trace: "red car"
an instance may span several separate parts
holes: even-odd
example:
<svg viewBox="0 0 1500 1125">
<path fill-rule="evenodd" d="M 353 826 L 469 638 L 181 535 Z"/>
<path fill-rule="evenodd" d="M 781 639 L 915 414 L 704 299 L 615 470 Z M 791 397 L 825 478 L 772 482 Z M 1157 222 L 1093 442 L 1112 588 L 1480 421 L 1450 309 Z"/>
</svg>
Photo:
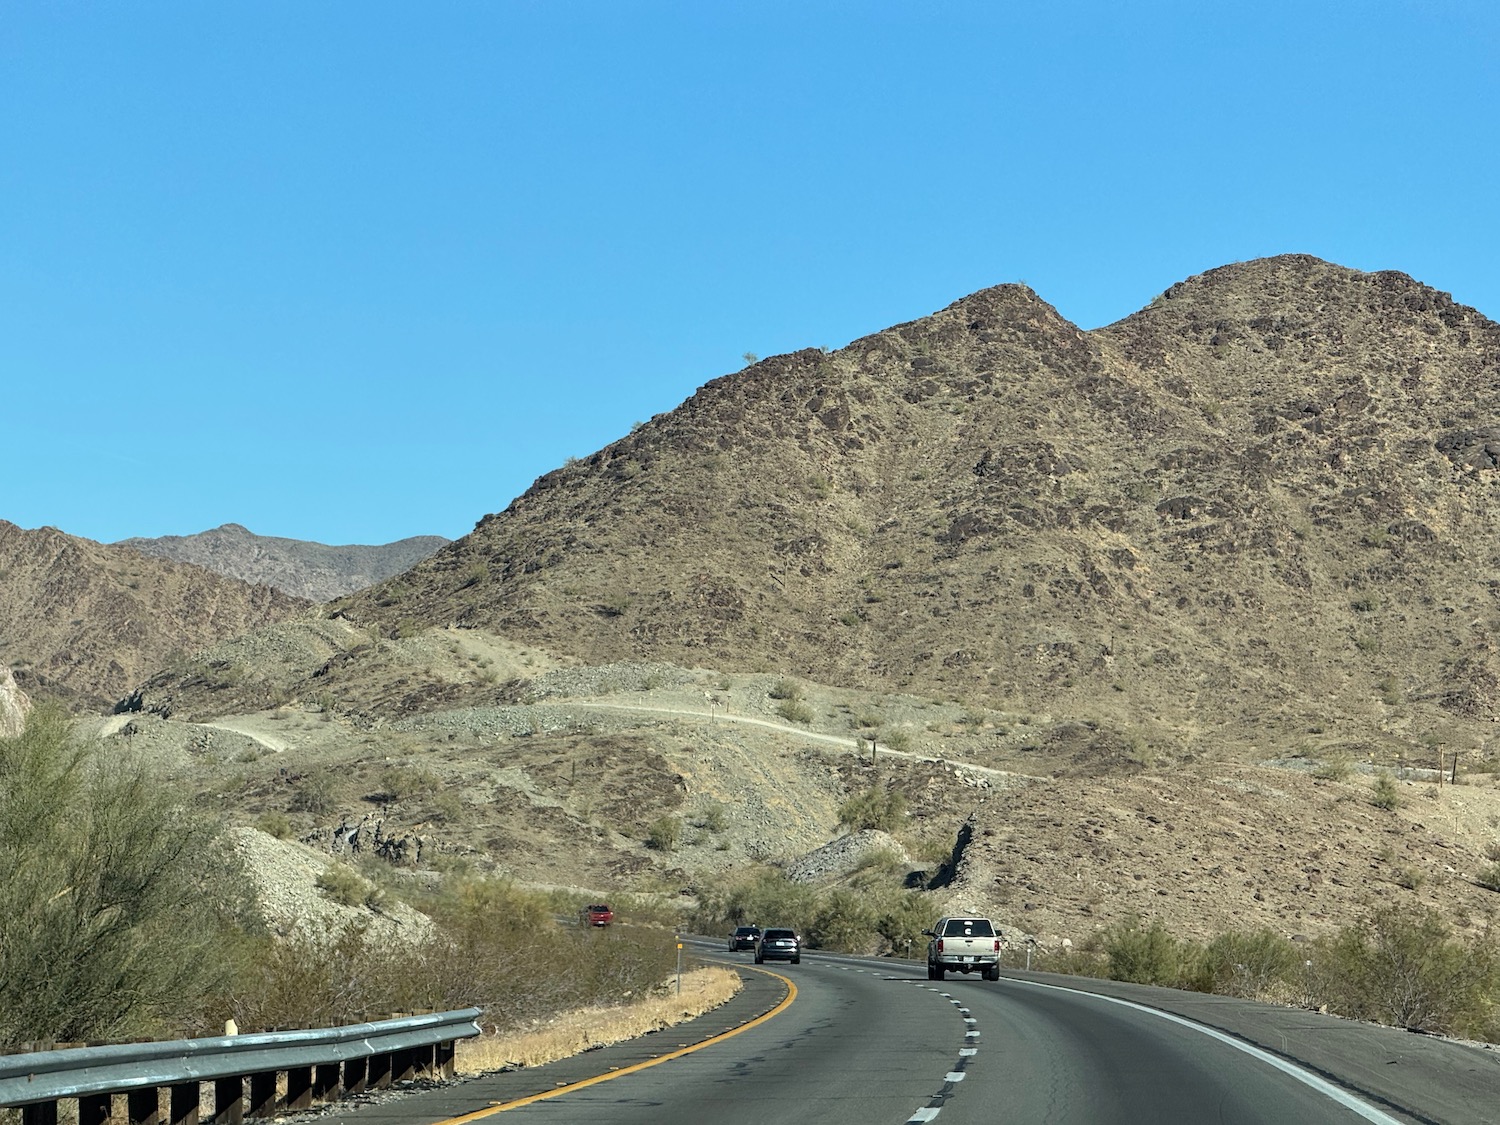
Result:
<svg viewBox="0 0 1500 1125">
<path fill-rule="evenodd" d="M 614 919 L 613 911 L 608 904 L 590 904 L 580 909 L 580 924 L 587 926 L 601 927 L 610 925 Z"/>
</svg>

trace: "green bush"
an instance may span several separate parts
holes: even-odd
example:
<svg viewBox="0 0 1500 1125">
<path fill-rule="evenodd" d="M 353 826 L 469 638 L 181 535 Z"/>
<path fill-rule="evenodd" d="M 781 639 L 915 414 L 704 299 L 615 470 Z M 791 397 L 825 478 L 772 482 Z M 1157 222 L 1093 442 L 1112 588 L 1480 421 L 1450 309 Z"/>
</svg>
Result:
<svg viewBox="0 0 1500 1125">
<path fill-rule="evenodd" d="M 817 889 L 794 881 L 771 869 L 759 869 L 702 896 L 689 922 L 698 933 L 716 933 L 742 924 L 785 925 L 796 929 L 809 947 L 862 953 L 889 952 L 904 956 L 926 943 L 920 932 L 932 922 L 932 908 L 920 892 L 907 890 L 895 883 L 854 888 Z"/>
<path fill-rule="evenodd" d="M 906 752 L 911 746 L 911 737 L 908 731 L 898 728 L 883 730 L 878 737 L 878 744 L 899 752 Z"/>
<path fill-rule="evenodd" d="M 315 880 L 315 886 L 334 902 L 351 907 L 380 905 L 384 897 L 382 891 L 344 863 L 332 863 Z"/>
<path fill-rule="evenodd" d="M 283 813 L 276 811 L 271 811 L 260 816 L 255 823 L 255 827 L 260 831 L 277 839 L 288 839 L 292 834 L 292 825 L 290 819 Z"/>
<path fill-rule="evenodd" d="M 1352 772 L 1352 765 L 1347 757 L 1343 755 L 1332 755 L 1321 760 L 1313 772 L 1313 776 L 1321 780 L 1344 781 L 1348 779 Z"/>
<path fill-rule="evenodd" d="M 814 712 L 808 704 L 799 700 L 788 700 L 781 703 L 777 708 L 777 713 L 787 721 L 807 725 L 811 723 L 814 717 Z"/>
<path fill-rule="evenodd" d="M 102 1039 L 201 1032 L 214 1017 L 202 1011 L 203 998 L 224 988 L 232 967 L 225 953 L 229 933 L 250 923 L 243 878 L 233 865 L 233 851 L 212 822 L 188 809 L 181 794 L 141 760 L 74 740 L 67 715 L 58 706 L 42 705 L 33 710 L 21 735 L 0 741 L 0 967 L 0 1051 L 26 1041 Z"/>
<path fill-rule="evenodd" d="M 1181 941 L 1170 935 L 1159 920 L 1154 920 L 1149 927 L 1143 927 L 1137 917 L 1131 917 L 1108 928 L 1102 936 L 1102 944 L 1108 959 L 1108 974 L 1111 979 L 1138 983 L 1177 987 L 1192 980 L 1198 974 L 1199 950 L 1191 942 Z"/>
<path fill-rule="evenodd" d="M 431 797 L 442 789 L 442 780 L 434 771 L 420 766 L 399 764 L 388 767 L 381 772 L 380 783 L 381 790 L 389 799 L 397 801 Z"/>
<path fill-rule="evenodd" d="M 1399 787 L 1389 772 L 1382 770 L 1377 777 L 1373 788 L 1371 801 L 1375 807 L 1391 812 L 1401 804 L 1401 798 Z"/>
<path fill-rule="evenodd" d="M 863 793 L 850 797 L 841 804 L 839 810 L 839 824 L 855 831 L 874 829 L 893 832 L 905 822 L 907 815 L 907 798 L 899 789 L 875 786 Z"/>
<path fill-rule="evenodd" d="M 793 681 L 786 679 L 780 679 L 771 687 L 769 694 L 771 699 L 794 701 L 801 699 L 802 693 L 800 686 Z"/>
<path fill-rule="evenodd" d="M 725 831 L 728 826 L 728 817 L 724 806 L 716 802 L 705 808 L 699 822 L 701 827 L 708 831 L 717 833 Z"/>
<path fill-rule="evenodd" d="M 1284 990 L 1298 975 L 1302 966 L 1302 957 L 1293 942 L 1267 929 L 1247 933 L 1230 932 L 1222 934 L 1207 945 L 1199 960 L 1196 987 L 1203 991 L 1251 999 L 1267 999 Z"/>
<path fill-rule="evenodd" d="M 1431 909 L 1390 906 L 1375 912 L 1365 923 L 1343 928 L 1336 937 L 1315 946 L 1318 998 L 1339 1014 L 1404 1028 L 1456 1036 L 1482 1036 L 1490 1026 L 1495 994 L 1500 985 L 1500 961 L 1493 936 L 1467 943 L 1454 938 L 1439 914 Z"/>
<path fill-rule="evenodd" d="M 320 816 L 329 814 L 336 806 L 333 775 L 325 770 L 318 770 L 303 776 L 298 780 L 296 789 L 289 804 L 289 809 L 294 812 L 305 812 Z"/>
<path fill-rule="evenodd" d="M 682 831 L 682 822 L 674 816 L 662 816 L 650 824 L 646 841 L 649 847 L 662 852 L 673 852 L 680 842 Z"/>
</svg>

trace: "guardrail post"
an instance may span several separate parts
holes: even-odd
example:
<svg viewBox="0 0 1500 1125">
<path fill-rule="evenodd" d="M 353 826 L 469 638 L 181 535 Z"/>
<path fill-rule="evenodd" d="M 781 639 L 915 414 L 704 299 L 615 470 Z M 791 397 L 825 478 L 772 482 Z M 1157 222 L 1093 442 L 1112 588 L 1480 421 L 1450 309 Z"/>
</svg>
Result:
<svg viewBox="0 0 1500 1125">
<path fill-rule="evenodd" d="M 160 1092 L 157 1087 L 127 1091 L 127 1118 L 131 1125 L 160 1125 Z"/>
<path fill-rule="evenodd" d="M 30 1104 L 22 1107 L 22 1125 L 58 1125 L 57 1101 L 50 1101 Z"/>
<path fill-rule="evenodd" d="M 409 1049 L 392 1053 L 392 1081 L 409 1081 L 415 1077 L 421 1065 L 420 1055 L 421 1049 Z"/>
<path fill-rule="evenodd" d="M 108 1094 L 98 1094 L 79 1098 L 78 1105 L 79 1125 L 107 1125 L 112 1114 L 112 1097 Z"/>
<path fill-rule="evenodd" d="M 364 1092 L 368 1086 L 370 1060 L 367 1056 L 348 1060 L 344 1063 L 343 1070 L 344 1075 L 343 1086 L 344 1091 L 349 1094 L 356 1094 Z"/>
<path fill-rule="evenodd" d="M 320 1103 L 338 1100 L 342 1092 L 340 1067 L 337 1063 L 317 1065 L 314 1069 L 312 1096 L 314 1102 Z"/>
<path fill-rule="evenodd" d="M 385 1089 L 390 1087 L 392 1083 L 392 1055 L 388 1051 L 370 1056 L 369 1061 L 368 1084 L 370 1088 L 379 1089 Z"/>
<path fill-rule="evenodd" d="M 310 1108 L 312 1104 L 312 1067 L 294 1067 L 287 1070 L 286 1095 L 283 1103 L 284 1109 L 297 1110 Z"/>
<path fill-rule="evenodd" d="M 169 1100 L 169 1111 L 170 1125 L 199 1125 L 201 1090 L 199 1082 L 176 1083 L 170 1087 Z"/>
<path fill-rule="evenodd" d="M 243 1115 L 244 1078 L 238 1076 L 214 1080 L 214 1114 L 210 1125 L 242 1125 Z"/>
<path fill-rule="evenodd" d="M 252 1119 L 275 1116 L 277 1109 L 277 1073 L 273 1071 L 255 1073 L 249 1076 L 250 1085 L 249 1104 L 246 1116 Z"/>
<path fill-rule="evenodd" d="M 437 1044 L 435 1051 L 435 1064 L 437 1072 L 442 1078 L 452 1078 L 456 1076 L 456 1052 L 455 1041 L 449 1040 Z"/>
</svg>

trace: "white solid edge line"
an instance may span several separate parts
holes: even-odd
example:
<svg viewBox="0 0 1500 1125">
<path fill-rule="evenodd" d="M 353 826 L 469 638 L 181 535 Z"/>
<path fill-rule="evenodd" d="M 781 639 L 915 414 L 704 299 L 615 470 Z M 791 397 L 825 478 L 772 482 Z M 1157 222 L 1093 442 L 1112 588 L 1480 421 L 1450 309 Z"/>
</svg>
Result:
<svg viewBox="0 0 1500 1125">
<path fill-rule="evenodd" d="M 1128 1007 L 1180 1025 L 1220 1041 L 1278 1069 L 1369 1121 L 1385 1125 L 1402 1125 L 1398 1121 L 1345 1090 L 1301 1067 L 1265 1050 L 1213 1028 L 1186 1018 L 1132 1001 L 1060 986 L 1009 978 L 1012 983 L 1050 990 L 1063 991 Z"/>
</svg>

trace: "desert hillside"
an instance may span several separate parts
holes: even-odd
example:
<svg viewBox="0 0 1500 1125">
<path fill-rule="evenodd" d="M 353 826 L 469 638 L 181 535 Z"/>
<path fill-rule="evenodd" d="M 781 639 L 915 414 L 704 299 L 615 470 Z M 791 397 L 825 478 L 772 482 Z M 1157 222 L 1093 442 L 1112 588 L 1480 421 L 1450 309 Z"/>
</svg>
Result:
<svg viewBox="0 0 1500 1125">
<path fill-rule="evenodd" d="M 0 519 L 0 655 L 23 688 L 66 700 L 79 710 L 107 710 L 150 673 L 169 665 L 187 673 L 191 654 L 214 642 L 289 618 L 309 608 L 309 603 L 269 588 L 226 578 L 195 566 L 144 557 L 135 551 L 70 536 L 50 527 L 27 531 Z"/>
<path fill-rule="evenodd" d="M 473 869 L 585 892 L 650 895 L 684 904 L 761 865 L 826 886 L 914 888 L 928 910 L 977 909 L 1055 948 L 1131 916 L 1158 919 L 1189 936 L 1266 926 L 1286 936 L 1323 936 L 1385 901 L 1433 908 L 1463 932 L 1483 932 L 1500 901 L 1482 875 L 1500 854 L 1494 534 L 1500 439 L 1500 327 L 1412 279 L 1293 256 L 1228 266 L 1181 283 L 1123 322 L 1083 333 L 1023 286 L 1000 286 L 839 349 L 774 357 L 722 378 L 607 448 L 545 476 L 508 508 L 395 578 L 312 611 L 221 634 L 189 662 L 142 668 L 123 712 L 98 727 L 183 776 L 228 819 L 421 881 Z M 886 847 L 849 839 L 845 803 L 870 794 L 901 797 Z"/>
<path fill-rule="evenodd" d="M 1485 753 L 1500 686 L 1493 593 L 1500 406 L 1500 327 L 1401 273 L 1361 273 L 1300 255 L 1230 265 L 1174 286 L 1145 309 L 1110 327 L 1083 333 L 1024 286 L 998 286 L 830 353 L 812 350 L 771 358 L 709 383 L 685 403 L 595 454 L 546 475 L 508 508 L 404 574 L 338 603 L 337 612 L 390 634 L 435 624 L 480 628 L 592 663 L 640 657 L 747 672 L 777 669 L 836 685 L 950 693 L 978 705 L 1068 711 L 1176 757 L 1336 738 L 1392 755 L 1437 738 L 1470 753 Z"/>
<path fill-rule="evenodd" d="M 326 602 L 357 591 L 402 572 L 429 556 L 449 541 L 441 536 L 418 536 L 380 545 L 333 545 L 255 534 L 241 525 L 230 523 L 195 535 L 124 539 L 114 545 L 135 549 L 146 555 L 189 563 L 244 582 L 269 586 L 292 596 L 318 602 Z"/>
</svg>

